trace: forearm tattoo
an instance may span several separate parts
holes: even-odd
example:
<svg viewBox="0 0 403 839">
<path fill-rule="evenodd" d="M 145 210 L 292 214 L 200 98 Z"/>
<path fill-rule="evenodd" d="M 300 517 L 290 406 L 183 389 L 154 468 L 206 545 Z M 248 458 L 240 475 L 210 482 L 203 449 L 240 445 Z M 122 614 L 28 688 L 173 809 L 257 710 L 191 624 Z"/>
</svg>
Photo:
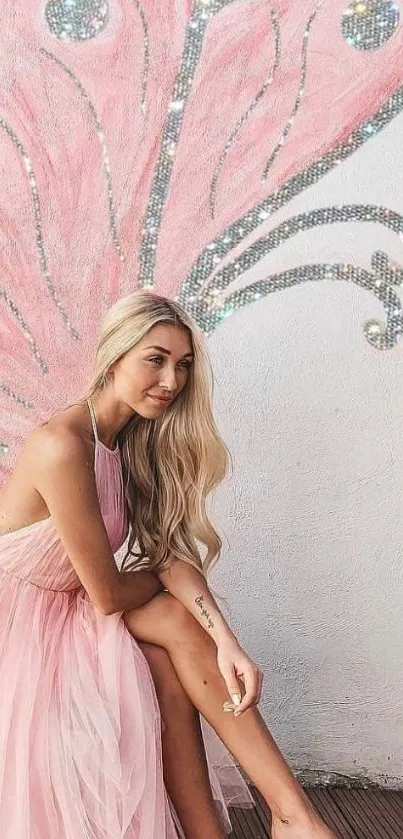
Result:
<svg viewBox="0 0 403 839">
<path fill-rule="evenodd" d="M 195 604 L 199 607 L 201 612 L 201 616 L 207 624 L 207 629 L 214 629 L 214 624 L 207 609 L 205 608 L 204 603 L 204 598 L 200 594 L 195 600 Z"/>
</svg>

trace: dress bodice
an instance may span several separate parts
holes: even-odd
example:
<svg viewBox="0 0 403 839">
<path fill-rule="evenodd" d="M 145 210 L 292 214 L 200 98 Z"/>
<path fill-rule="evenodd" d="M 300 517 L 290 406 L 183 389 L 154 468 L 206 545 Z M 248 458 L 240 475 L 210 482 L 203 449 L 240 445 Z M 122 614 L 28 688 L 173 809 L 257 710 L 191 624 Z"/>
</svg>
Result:
<svg viewBox="0 0 403 839">
<path fill-rule="evenodd" d="M 70 561 L 51 517 L 52 516 L 0 536 L 0 568 L 36 586 L 57 591 L 70 591 L 81 587 L 80 581 Z M 89 400 L 89 405 L 95 441 L 94 468 L 97 492 L 102 516 L 113 553 L 119 549 L 126 539 L 128 527 L 123 481 L 121 457 L 118 445 L 112 450 L 106 447 L 99 439 L 93 407 Z M 85 508 L 83 514 L 85 518 Z"/>
</svg>

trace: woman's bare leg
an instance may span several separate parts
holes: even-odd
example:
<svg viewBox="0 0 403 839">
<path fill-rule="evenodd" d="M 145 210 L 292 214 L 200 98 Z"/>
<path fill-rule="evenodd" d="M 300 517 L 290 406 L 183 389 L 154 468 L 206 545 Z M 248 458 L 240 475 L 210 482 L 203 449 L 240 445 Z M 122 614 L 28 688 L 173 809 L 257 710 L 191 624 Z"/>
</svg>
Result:
<svg viewBox="0 0 403 839">
<path fill-rule="evenodd" d="M 162 646 L 168 653 L 181 683 L 190 700 L 210 724 L 261 793 L 272 811 L 274 839 L 336 839 L 317 814 L 276 745 L 257 709 L 250 709 L 238 718 L 223 712 L 223 703 L 229 699 L 224 682 L 218 670 L 215 645 L 198 623 L 179 602 L 166 593 L 161 593 L 143 607 L 125 614 L 126 625 L 135 638 L 145 642 Z"/>
<path fill-rule="evenodd" d="M 190 701 L 180 683 L 168 654 L 162 647 L 144 643 L 139 644 L 147 660 L 154 682 L 163 720 L 163 732 L 162 739 L 164 778 L 167 789 L 187 839 L 224 839 L 225 835 L 220 824 L 209 781 L 205 751 L 201 732 L 199 715 Z"/>
</svg>

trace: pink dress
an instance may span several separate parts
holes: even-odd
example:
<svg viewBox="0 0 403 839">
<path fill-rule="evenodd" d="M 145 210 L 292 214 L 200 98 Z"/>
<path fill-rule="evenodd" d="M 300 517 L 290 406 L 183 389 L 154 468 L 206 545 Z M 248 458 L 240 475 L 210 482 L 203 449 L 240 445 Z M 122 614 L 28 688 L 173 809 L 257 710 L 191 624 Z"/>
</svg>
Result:
<svg viewBox="0 0 403 839">
<path fill-rule="evenodd" d="M 174 816 L 163 783 L 161 748 L 161 718 L 153 683 L 146 660 L 118 614 L 104 616 L 91 603 L 68 558 L 50 517 L 0 537 L 0 839 L 174 839 L 177 835 Z M 120 454 L 105 447 L 99 439 L 93 419 L 95 442 L 95 476 L 101 511 L 114 553 L 119 549 L 128 535 Z M 218 799 L 222 796 L 212 771 L 212 782 Z"/>
</svg>

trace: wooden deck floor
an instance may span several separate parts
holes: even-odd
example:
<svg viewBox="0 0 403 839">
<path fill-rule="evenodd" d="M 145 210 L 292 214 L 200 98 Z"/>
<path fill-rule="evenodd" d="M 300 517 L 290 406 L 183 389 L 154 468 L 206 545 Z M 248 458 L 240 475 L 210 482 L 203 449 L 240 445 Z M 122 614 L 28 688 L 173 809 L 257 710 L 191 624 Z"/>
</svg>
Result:
<svg viewBox="0 0 403 839">
<path fill-rule="evenodd" d="M 344 787 L 319 787 L 306 790 L 325 821 L 340 839 L 403 839 L 403 792 L 373 789 L 348 789 Z M 270 835 L 267 809 L 258 793 L 254 791 L 257 807 L 250 810 L 232 809 L 231 814 L 233 829 L 230 839 L 267 839 Z"/>
</svg>

